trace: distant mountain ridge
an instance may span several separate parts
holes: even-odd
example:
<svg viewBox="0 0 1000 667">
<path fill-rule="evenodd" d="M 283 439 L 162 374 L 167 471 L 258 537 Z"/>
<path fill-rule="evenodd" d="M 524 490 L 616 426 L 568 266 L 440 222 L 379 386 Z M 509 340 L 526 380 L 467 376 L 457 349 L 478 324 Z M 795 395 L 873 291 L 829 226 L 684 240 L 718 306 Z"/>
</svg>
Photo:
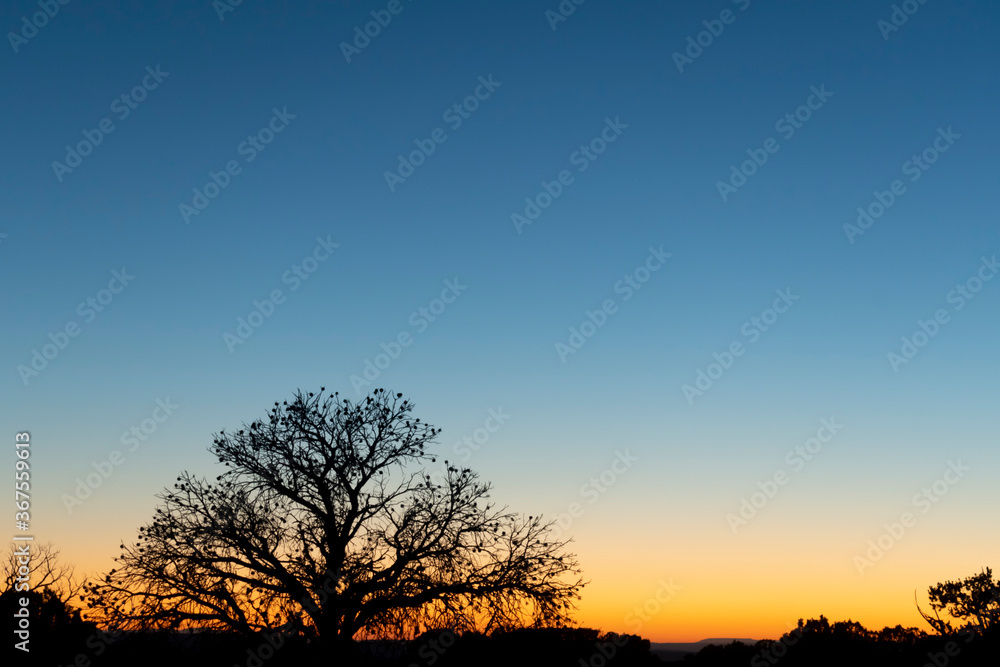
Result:
<svg viewBox="0 0 1000 667">
<path fill-rule="evenodd" d="M 683 656 L 696 653 L 706 646 L 711 645 L 725 645 L 737 641 L 752 645 L 759 640 L 743 638 L 709 638 L 697 642 L 685 643 L 661 643 L 651 642 L 650 649 L 652 653 L 664 660 L 681 660 Z"/>
</svg>

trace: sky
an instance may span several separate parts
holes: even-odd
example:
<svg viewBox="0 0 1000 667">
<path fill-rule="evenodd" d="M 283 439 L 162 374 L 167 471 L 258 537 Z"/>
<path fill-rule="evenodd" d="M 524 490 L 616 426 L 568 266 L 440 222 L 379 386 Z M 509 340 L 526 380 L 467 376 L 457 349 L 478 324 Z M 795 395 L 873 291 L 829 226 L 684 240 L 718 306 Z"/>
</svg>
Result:
<svg viewBox="0 0 1000 667">
<path fill-rule="evenodd" d="M 323 386 L 354 399 L 381 385 L 411 398 L 419 417 L 443 429 L 438 449 L 495 483 L 493 497 L 517 511 L 557 518 L 588 579 L 576 618 L 582 626 L 639 633 L 655 641 L 777 637 L 801 618 L 853 619 L 871 627 L 921 625 L 913 592 L 1000 564 L 996 367 L 1000 296 L 996 186 L 998 7 L 988 2 L 607 2 L 208 2 L 65 3 L 14 2 L 0 12 L 5 155 L 0 225 L 3 436 L 31 432 L 32 534 L 56 544 L 83 573 L 107 570 L 119 544 L 152 516 L 156 493 L 183 471 L 218 474 L 207 452 L 212 433 L 261 417 L 274 401 Z"/>
</svg>

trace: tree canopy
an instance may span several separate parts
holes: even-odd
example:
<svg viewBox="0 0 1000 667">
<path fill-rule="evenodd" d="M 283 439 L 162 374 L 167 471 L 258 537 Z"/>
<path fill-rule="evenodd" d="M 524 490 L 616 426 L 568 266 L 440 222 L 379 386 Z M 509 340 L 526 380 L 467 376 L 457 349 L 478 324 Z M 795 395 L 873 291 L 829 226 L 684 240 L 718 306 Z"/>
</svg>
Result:
<svg viewBox="0 0 1000 667">
<path fill-rule="evenodd" d="M 575 556 L 566 552 L 567 542 L 550 539 L 551 522 L 498 507 L 490 499 L 491 486 L 470 469 L 447 464 L 447 475 L 432 480 L 420 465 L 435 460 L 432 448 L 439 430 L 412 416 L 413 403 L 381 388 L 356 403 L 321 389 L 318 393 L 297 392 L 290 402 L 275 403 L 266 416 L 234 431 L 219 431 L 210 449 L 225 470 L 211 481 L 184 471 L 172 488 L 157 495 L 161 503 L 134 543 L 122 544 L 117 567 L 88 589 L 89 605 L 101 619 L 117 629 L 199 627 L 251 632 L 281 626 L 325 638 L 349 639 L 355 636 L 412 636 L 435 626 L 486 631 L 524 626 L 548 627 L 566 624 L 582 584 Z"/>
<path fill-rule="evenodd" d="M 951 621 L 940 618 L 940 612 L 944 612 L 953 619 L 962 623 L 960 629 L 969 629 L 981 634 L 1000 627 L 1000 579 L 994 581 L 991 568 L 985 568 L 979 573 L 957 581 L 947 581 L 931 586 L 928 591 L 930 606 L 934 613 L 933 617 L 918 608 L 922 617 L 941 635 L 954 631 Z"/>
</svg>

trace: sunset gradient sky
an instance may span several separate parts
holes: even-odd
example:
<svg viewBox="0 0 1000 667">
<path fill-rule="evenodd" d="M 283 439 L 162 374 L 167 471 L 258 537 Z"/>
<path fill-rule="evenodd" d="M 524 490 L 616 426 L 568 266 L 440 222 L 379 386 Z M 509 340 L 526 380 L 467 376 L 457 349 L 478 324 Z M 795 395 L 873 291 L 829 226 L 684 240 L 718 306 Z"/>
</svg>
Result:
<svg viewBox="0 0 1000 667">
<path fill-rule="evenodd" d="M 937 582 L 1000 566 L 997 424 L 1000 280 L 992 281 L 997 252 L 998 6 L 967 0 L 925 3 L 893 31 L 891 2 L 585 2 L 562 22 L 547 17 L 559 2 L 441 3 L 400 1 L 401 11 L 348 62 L 343 47 L 387 2 L 243 3 L 224 15 L 205 1 L 165 3 L 68 3 L 31 37 L 3 52 L 5 126 L 0 254 L 4 327 L 0 397 L 9 442 L 22 429 L 32 433 L 34 535 L 56 543 L 81 572 L 100 572 L 152 514 L 157 491 L 184 469 L 215 476 L 209 434 L 262 416 L 271 403 L 323 385 L 356 399 L 368 361 L 371 384 L 406 393 L 423 419 L 444 429 L 438 450 L 495 482 L 494 498 L 517 510 L 561 519 L 588 580 L 577 618 L 582 625 L 638 633 L 655 641 L 777 637 L 800 617 L 850 618 L 871 627 L 921 624 L 912 597 Z M 447 137 L 403 183 L 385 176 L 440 127 Z M 70 172 L 54 165 L 107 118 L 115 127 Z M 117 449 L 124 459 L 79 505 L 64 500 Z M 240 343 L 226 338 L 276 289 L 282 302 Z M 20 31 L 38 3 L 14 0 L 0 12 L 4 33 Z M 908 511 L 912 518 L 879 558 L 858 561 Z M 721 32 L 680 70 L 673 54 L 722 24 Z M 516 222 L 545 186 L 559 194 L 530 225 Z M 880 198 L 891 205 L 861 233 L 844 228 Z M 180 205 L 195 206 L 213 171 L 226 186 L 195 216 Z M 722 195 L 736 165 L 761 154 L 745 182 Z M 478 106 L 458 123 L 448 111 L 479 90 Z M 27 372 L 52 335 L 66 347 Z M 122 434 L 146 421 L 145 442 L 123 445 Z M 402 335 L 411 337 L 395 359 L 376 357 Z M 247 137 L 281 126 L 260 150 Z M 85 301 L 112 297 L 99 313 Z"/>
</svg>

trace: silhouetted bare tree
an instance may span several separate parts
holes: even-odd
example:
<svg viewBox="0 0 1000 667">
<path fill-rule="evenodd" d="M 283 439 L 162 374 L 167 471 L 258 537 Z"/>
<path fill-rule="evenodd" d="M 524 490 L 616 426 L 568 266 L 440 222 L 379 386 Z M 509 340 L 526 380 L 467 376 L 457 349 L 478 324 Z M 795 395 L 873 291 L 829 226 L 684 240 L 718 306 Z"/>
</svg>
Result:
<svg viewBox="0 0 1000 667">
<path fill-rule="evenodd" d="M 1 586 L 0 595 L 0 614 L 7 619 L 14 619 L 13 628 L 15 632 L 10 652 L 17 656 L 14 663 L 29 665 L 45 665 L 70 664 L 76 654 L 84 645 L 84 638 L 96 628 L 82 621 L 79 600 L 73 601 L 83 590 L 83 584 L 74 574 L 74 568 L 61 560 L 59 550 L 51 543 L 44 544 L 27 541 L 20 541 L 10 546 L 0 565 Z M 24 622 L 29 623 L 29 627 L 23 627 Z"/>
<path fill-rule="evenodd" d="M 63 604 L 67 604 L 83 590 L 83 583 L 75 576 L 73 566 L 60 562 L 58 549 L 52 543 L 38 544 L 22 542 L 9 545 L 8 552 L 0 565 L 0 576 L 2 580 L 0 594 L 10 591 L 16 591 L 15 586 L 24 579 L 25 575 L 21 568 L 26 567 L 31 590 L 42 591 L 46 589 Z M 27 548 L 28 554 L 23 553 Z"/>
<path fill-rule="evenodd" d="M 121 545 L 120 565 L 89 591 L 92 608 L 114 627 L 136 628 L 198 625 L 250 632 L 287 623 L 326 638 L 349 639 L 362 632 L 372 636 L 412 636 L 429 627 L 486 630 L 524 625 L 549 626 L 565 623 L 582 584 L 574 555 L 565 553 L 566 543 L 547 539 L 551 524 L 532 516 L 525 518 L 488 502 L 491 487 L 470 470 L 449 465 L 442 484 L 413 467 L 432 457 L 429 448 L 439 430 L 411 417 L 413 403 L 380 389 L 357 404 L 321 389 L 318 394 L 298 392 L 290 403 L 275 404 L 265 419 L 255 421 L 232 433 L 220 432 L 210 450 L 228 470 L 211 482 L 184 472 L 172 491 L 164 491 L 152 522 L 141 528 L 137 544 Z"/>
</svg>

